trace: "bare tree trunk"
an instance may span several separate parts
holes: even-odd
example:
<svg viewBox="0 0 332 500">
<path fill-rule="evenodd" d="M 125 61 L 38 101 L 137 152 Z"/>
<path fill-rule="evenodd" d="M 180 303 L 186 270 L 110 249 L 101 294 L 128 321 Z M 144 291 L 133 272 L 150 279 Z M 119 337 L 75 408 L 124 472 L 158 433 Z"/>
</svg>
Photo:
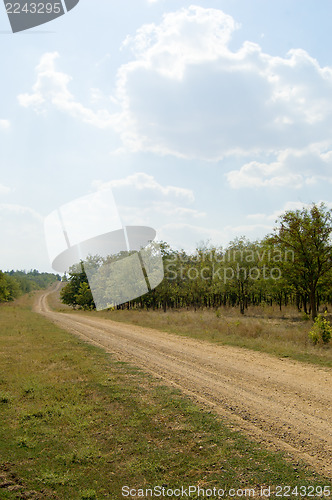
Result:
<svg viewBox="0 0 332 500">
<path fill-rule="evenodd" d="M 316 297 L 316 293 L 315 289 L 311 289 L 310 292 L 310 302 L 311 314 L 312 320 L 316 320 L 315 319 L 317 316 L 317 306 Z"/>
</svg>

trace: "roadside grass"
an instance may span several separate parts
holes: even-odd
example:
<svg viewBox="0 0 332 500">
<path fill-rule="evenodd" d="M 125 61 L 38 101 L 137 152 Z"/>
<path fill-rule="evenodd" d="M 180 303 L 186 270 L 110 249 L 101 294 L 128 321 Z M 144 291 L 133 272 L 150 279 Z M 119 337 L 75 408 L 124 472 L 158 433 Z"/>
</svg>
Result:
<svg viewBox="0 0 332 500">
<path fill-rule="evenodd" d="M 112 320 L 161 330 L 171 333 L 220 344 L 245 348 L 263 352 L 277 356 L 328 367 L 332 367 L 332 341 L 326 345 L 313 345 L 309 339 L 309 331 L 312 327 L 312 321 L 291 306 L 284 307 L 281 312 L 277 306 L 250 306 L 243 317 L 236 308 L 227 307 L 218 309 L 178 310 L 169 309 L 165 314 L 162 310 L 138 310 L 140 309 L 105 311 L 76 311 L 60 302 L 58 291 L 49 296 L 49 304 L 54 310 L 79 314 L 86 314 Z M 332 322 L 332 315 L 327 318 Z"/>
<path fill-rule="evenodd" d="M 283 319 L 279 317 L 266 317 L 258 315 L 244 317 L 233 310 L 221 309 L 217 311 L 204 309 L 195 311 L 189 310 L 170 310 L 165 313 L 161 311 L 124 310 L 92 312 L 87 313 L 114 320 L 157 329 L 176 334 L 219 344 L 241 347 L 267 353 L 279 357 L 289 358 L 300 361 L 328 367 L 332 367 L 332 342 L 326 345 L 313 345 L 309 339 L 309 331 L 312 327 L 312 321 L 304 320 L 294 317 L 287 317 Z"/>
<path fill-rule="evenodd" d="M 257 490 L 263 485 L 320 486 L 328 485 L 329 481 L 302 464 L 292 462 L 285 454 L 269 452 L 232 429 L 222 419 L 198 406 L 178 391 L 161 385 L 159 381 L 130 364 L 121 362 L 97 347 L 85 343 L 54 325 L 41 316 L 31 311 L 32 297 L 23 297 L 15 304 L 0 305 L 0 499 L 19 498 L 73 500 L 120 499 L 122 486 L 152 488 L 158 485 L 170 488 L 193 485 L 208 488 L 253 488 Z"/>
</svg>

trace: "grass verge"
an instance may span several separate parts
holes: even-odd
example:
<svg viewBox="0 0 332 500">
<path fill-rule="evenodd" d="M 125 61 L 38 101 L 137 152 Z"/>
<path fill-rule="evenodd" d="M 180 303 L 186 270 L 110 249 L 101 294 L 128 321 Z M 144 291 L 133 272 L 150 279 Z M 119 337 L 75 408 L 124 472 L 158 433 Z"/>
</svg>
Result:
<svg viewBox="0 0 332 500">
<path fill-rule="evenodd" d="M 121 488 L 125 485 L 135 488 L 152 488 L 158 485 L 168 488 L 193 485 L 203 488 L 253 488 L 256 492 L 263 485 L 317 486 L 327 486 L 329 482 L 300 463 L 289 463 L 283 454 L 268 452 L 231 429 L 218 417 L 200 408 L 177 391 L 164 386 L 142 371 L 126 363 L 119 362 L 99 348 L 84 343 L 30 310 L 30 299 L 25 298 L 17 303 L 0 307 L 0 414 L 1 418 L 0 439 L 0 499 L 20 498 L 74 500 L 109 498 L 113 500 L 122 498 Z M 194 493 L 191 498 L 199 498 Z"/>
</svg>

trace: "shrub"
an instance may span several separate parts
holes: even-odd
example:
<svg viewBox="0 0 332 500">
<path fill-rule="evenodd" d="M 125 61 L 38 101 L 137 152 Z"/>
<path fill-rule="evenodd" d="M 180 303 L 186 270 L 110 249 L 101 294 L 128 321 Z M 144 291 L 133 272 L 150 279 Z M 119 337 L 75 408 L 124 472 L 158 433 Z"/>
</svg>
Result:
<svg viewBox="0 0 332 500">
<path fill-rule="evenodd" d="M 309 336 L 314 345 L 321 341 L 325 344 L 329 343 L 332 335 L 332 326 L 326 318 L 326 311 L 324 315 L 320 314 L 316 317 L 313 327 L 309 332 Z"/>
</svg>

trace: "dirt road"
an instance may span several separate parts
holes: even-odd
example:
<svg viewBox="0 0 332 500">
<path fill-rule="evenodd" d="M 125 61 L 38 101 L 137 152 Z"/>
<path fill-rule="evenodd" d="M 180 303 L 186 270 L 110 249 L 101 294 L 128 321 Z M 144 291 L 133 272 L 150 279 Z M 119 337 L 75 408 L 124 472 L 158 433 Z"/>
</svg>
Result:
<svg viewBox="0 0 332 500">
<path fill-rule="evenodd" d="M 146 328 L 123 324 L 109 320 L 93 318 L 67 313 L 58 313 L 50 310 L 47 301 L 47 293 L 41 295 L 36 306 L 36 310 L 58 325 L 85 340 L 103 347 L 106 351 L 114 353 L 119 359 L 133 363 L 181 390 L 225 417 L 236 429 L 240 429 L 269 448 L 287 451 L 293 460 L 301 459 L 326 476 L 332 478 L 332 371 L 326 368 L 322 368 L 243 349 L 217 345 L 178 336 Z"/>
</svg>

